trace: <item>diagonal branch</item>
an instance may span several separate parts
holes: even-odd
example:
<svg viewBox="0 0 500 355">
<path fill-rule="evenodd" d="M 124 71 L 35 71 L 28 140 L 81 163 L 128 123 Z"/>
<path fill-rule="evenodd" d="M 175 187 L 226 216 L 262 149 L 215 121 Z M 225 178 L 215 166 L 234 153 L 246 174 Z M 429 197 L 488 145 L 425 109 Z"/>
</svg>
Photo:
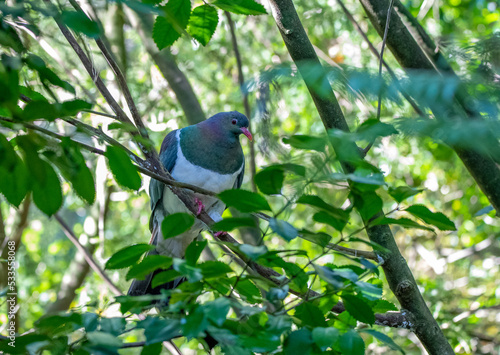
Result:
<svg viewBox="0 0 500 355">
<path fill-rule="evenodd" d="M 76 236 L 70 227 L 66 223 L 59 215 L 60 214 L 55 214 L 54 217 L 61 226 L 65 234 L 68 238 L 83 255 L 85 259 L 90 266 L 103 280 L 111 291 L 117 296 L 124 295 L 111 280 L 104 271 L 97 263 L 94 259 L 91 253 L 81 244 Z"/>
</svg>

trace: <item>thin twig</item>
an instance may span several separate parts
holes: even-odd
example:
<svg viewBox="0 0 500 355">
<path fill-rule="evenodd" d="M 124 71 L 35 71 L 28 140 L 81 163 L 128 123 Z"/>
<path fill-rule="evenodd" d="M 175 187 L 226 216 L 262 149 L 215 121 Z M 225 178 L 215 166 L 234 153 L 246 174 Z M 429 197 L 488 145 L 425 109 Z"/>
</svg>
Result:
<svg viewBox="0 0 500 355">
<path fill-rule="evenodd" d="M 93 258 L 93 257 L 84 246 L 80 243 L 78 239 L 72 230 L 61 217 L 57 214 L 55 214 L 54 217 L 58 222 L 61 226 L 65 234 L 76 247 L 83 255 L 90 266 L 104 281 L 113 293 L 117 296 L 124 295 L 114 284 L 111 280 Z"/>
<path fill-rule="evenodd" d="M 394 0 L 391 0 L 388 9 L 387 13 L 387 17 L 385 29 L 383 39 L 380 53 L 379 68 L 379 78 L 381 84 L 382 82 L 382 64 L 384 51 L 387 39 L 388 32 L 390 23 L 390 16 L 392 11 Z M 380 120 L 381 109 L 382 91 L 383 90 L 379 90 L 378 99 L 377 116 L 377 120 Z"/>
<path fill-rule="evenodd" d="M 337 2 L 340 6 L 347 17 L 367 44 L 370 50 L 382 63 L 387 71 L 398 87 L 398 88 L 402 94 L 412 107 L 418 115 L 424 117 L 425 115 L 424 113 L 416 103 L 400 85 L 397 77 L 392 69 L 388 64 L 381 56 L 379 52 L 371 42 L 368 37 L 354 17 L 351 13 L 345 6 L 342 0 L 337 0 Z"/>
</svg>

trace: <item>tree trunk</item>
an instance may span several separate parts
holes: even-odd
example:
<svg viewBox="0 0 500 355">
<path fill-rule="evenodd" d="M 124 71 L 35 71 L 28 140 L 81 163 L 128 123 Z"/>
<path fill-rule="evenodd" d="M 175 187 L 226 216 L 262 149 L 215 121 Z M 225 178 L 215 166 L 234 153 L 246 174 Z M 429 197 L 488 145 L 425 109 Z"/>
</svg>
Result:
<svg viewBox="0 0 500 355">
<path fill-rule="evenodd" d="M 391 231 L 387 225 L 367 228 L 367 232 L 370 240 L 388 249 L 389 253 L 380 254 L 384 261 L 382 265 L 389 285 L 401 304 L 402 309 L 408 311 L 414 324 L 412 328 L 429 353 L 438 355 L 453 354 L 452 349 L 432 315 L 419 291 L 413 276 L 405 260 L 401 255 Z M 320 67 L 320 63 L 302 25 L 291 0 L 270 0 L 273 12 L 277 25 L 292 58 L 300 71 L 302 71 L 304 60 L 314 64 Z M 302 76 L 309 90 L 326 129 L 339 129 L 347 131 L 348 127 L 339 105 L 332 90 L 328 97 L 318 95 L 309 81 L 305 73 L 301 72 Z M 344 163 L 344 169 L 348 172 L 352 169 L 349 165 Z M 379 210 L 379 214 L 384 212 Z"/>
</svg>

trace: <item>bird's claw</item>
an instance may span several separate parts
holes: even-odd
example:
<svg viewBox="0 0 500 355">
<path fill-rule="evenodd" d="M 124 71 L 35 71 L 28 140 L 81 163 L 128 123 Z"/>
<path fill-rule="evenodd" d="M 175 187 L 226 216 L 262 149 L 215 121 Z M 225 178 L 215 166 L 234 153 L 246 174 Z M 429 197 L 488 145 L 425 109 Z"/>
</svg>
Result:
<svg viewBox="0 0 500 355">
<path fill-rule="evenodd" d="M 217 239 L 218 238 L 223 235 L 228 235 L 228 233 L 224 231 L 217 231 L 219 232 L 215 232 L 214 235 Z"/>
<path fill-rule="evenodd" d="M 195 199 L 195 203 L 196 203 L 198 207 L 196 215 L 199 216 L 202 212 L 203 211 L 205 206 L 204 205 L 200 199 L 196 198 Z"/>
</svg>

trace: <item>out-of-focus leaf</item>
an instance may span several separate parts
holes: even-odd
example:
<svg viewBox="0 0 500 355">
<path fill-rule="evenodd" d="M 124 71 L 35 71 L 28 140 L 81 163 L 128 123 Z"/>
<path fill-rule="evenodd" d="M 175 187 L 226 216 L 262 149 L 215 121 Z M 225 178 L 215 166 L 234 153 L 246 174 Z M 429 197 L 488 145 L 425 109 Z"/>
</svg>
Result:
<svg viewBox="0 0 500 355">
<path fill-rule="evenodd" d="M 154 245 L 144 244 L 136 244 L 124 248 L 113 254 L 106 262 L 105 269 L 118 269 L 125 268 L 131 265 L 136 263 L 145 252 L 155 249 Z"/>
<path fill-rule="evenodd" d="M 76 99 L 77 100 L 73 100 L 62 102 L 60 110 L 61 116 L 73 116 L 80 112 L 84 110 L 88 110 L 92 108 L 92 104 L 82 100 Z"/>
<path fill-rule="evenodd" d="M 313 340 L 312 336 L 311 331 L 306 328 L 302 328 L 293 332 L 285 339 L 284 348 L 284 354 L 288 355 L 297 354 L 306 355 L 310 354 L 311 350 L 312 350 Z"/>
<path fill-rule="evenodd" d="M 201 241 L 195 240 L 194 241 L 190 243 L 190 244 L 186 250 L 185 256 L 185 260 L 191 265 L 195 265 L 199 258 L 203 250 L 206 246 L 208 242 L 205 240 Z"/>
<path fill-rule="evenodd" d="M 412 205 L 404 210 L 408 212 L 427 223 L 435 226 L 441 230 L 445 231 L 448 230 L 457 230 L 453 222 L 441 212 L 431 212 L 426 206 L 420 205 Z"/>
<path fill-rule="evenodd" d="M 84 34 L 89 37 L 94 38 L 99 37 L 100 33 L 99 27 L 97 23 L 88 18 L 87 15 L 82 12 L 72 11 L 63 11 L 61 18 L 64 24 L 73 30 Z"/>
<path fill-rule="evenodd" d="M 127 153 L 118 147 L 112 146 L 108 146 L 105 155 L 108 159 L 109 167 L 115 178 L 118 183 L 122 186 L 134 190 L 138 190 L 141 186 L 141 179 L 138 173 L 136 168 L 133 164 Z"/>
<path fill-rule="evenodd" d="M 168 269 L 172 264 L 172 258 L 166 256 L 160 255 L 150 255 L 145 258 L 138 264 L 134 265 L 128 272 L 126 276 L 126 281 L 134 278 L 139 280 L 143 280 L 147 274 L 159 268 Z"/>
<path fill-rule="evenodd" d="M 0 191 L 10 203 L 17 207 L 18 207 L 26 195 L 28 188 L 28 171 L 24 163 L 14 150 L 9 141 L 0 133 L 0 156 L 2 157 L 0 160 Z"/>
<path fill-rule="evenodd" d="M 413 196 L 423 191 L 423 189 L 417 189 L 407 186 L 400 186 L 396 188 L 390 187 L 388 191 L 389 195 L 397 202 L 400 203 L 408 198 Z"/>
<path fill-rule="evenodd" d="M 339 340 L 340 334 L 338 329 L 331 327 L 325 328 L 327 327 L 315 327 L 312 331 L 312 337 L 315 343 L 319 346 L 322 351 L 326 351 L 328 347 L 333 347 L 334 344 Z"/>
<path fill-rule="evenodd" d="M 296 307 L 295 314 L 294 316 L 302 321 L 302 326 L 321 327 L 326 327 L 327 325 L 325 318 L 323 314 L 319 308 L 313 304 L 309 302 L 304 302 Z"/>
<path fill-rule="evenodd" d="M 325 233 L 319 232 L 320 233 L 316 233 L 306 230 L 301 230 L 300 233 L 300 237 L 311 242 L 319 245 L 323 247 L 327 246 L 331 239 L 331 238 L 332 237 Z"/>
<path fill-rule="evenodd" d="M 76 92 L 73 86 L 67 82 L 59 78 L 52 70 L 48 68 L 43 60 L 39 57 L 33 54 L 29 54 L 25 59 L 26 63 L 31 69 L 36 70 L 39 74 L 42 81 L 46 80 L 52 84 L 61 88 L 73 94 L 77 93 Z"/>
<path fill-rule="evenodd" d="M 335 216 L 332 214 L 322 211 L 318 212 L 313 215 L 313 220 L 319 223 L 322 223 L 327 224 L 331 226 L 340 232 L 342 231 L 347 223 L 347 219 L 340 219 Z"/>
<path fill-rule="evenodd" d="M 245 227 L 249 227 L 254 228 L 258 226 L 256 222 L 253 218 L 247 217 L 237 217 L 235 218 L 224 218 L 223 220 L 216 223 L 212 225 L 212 230 L 217 231 L 224 231 L 228 232 L 238 228 Z"/>
<path fill-rule="evenodd" d="M 360 335 L 354 330 L 350 330 L 345 333 L 341 335 L 339 344 L 343 354 L 358 355 L 365 355 L 365 347 L 364 342 Z"/>
<path fill-rule="evenodd" d="M 243 244 L 239 246 L 239 250 L 252 260 L 256 260 L 259 257 L 267 253 L 268 251 L 265 245 L 257 246 L 255 246 L 247 244 Z"/>
<path fill-rule="evenodd" d="M 360 332 L 363 332 L 369 334 L 382 342 L 387 345 L 390 349 L 398 351 L 402 353 L 403 354 L 405 354 L 404 350 L 398 345 L 389 337 L 388 336 L 373 329 L 361 329 Z"/>
<path fill-rule="evenodd" d="M 56 173 L 50 164 L 40 159 L 43 170 L 44 180 L 34 180 L 32 185 L 33 193 L 33 200 L 36 205 L 41 211 L 50 216 L 57 212 L 61 206 L 63 201 L 60 182 Z"/>
<path fill-rule="evenodd" d="M 271 218 L 269 222 L 269 225 L 272 230 L 280 236 L 287 241 L 290 241 L 294 239 L 298 236 L 298 230 L 290 224 L 287 222 L 279 219 Z"/>
<path fill-rule="evenodd" d="M 23 120 L 27 121 L 31 121 L 39 119 L 45 119 L 49 121 L 55 120 L 59 115 L 59 113 L 55 105 L 50 103 L 46 101 L 30 101 L 25 107 L 22 113 Z"/>
<path fill-rule="evenodd" d="M 326 145 L 326 140 L 323 138 L 304 135 L 295 135 L 288 138 L 283 138 L 283 143 L 288 144 L 297 149 L 313 150 L 321 152 L 325 151 Z"/>
<path fill-rule="evenodd" d="M 379 137 L 383 137 L 399 133 L 391 124 L 383 123 L 376 119 L 369 119 L 364 122 L 357 128 L 356 133 L 356 139 L 363 140 L 372 141 Z"/>
<path fill-rule="evenodd" d="M 222 262 L 218 261 L 207 261 L 197 265 L 199 269 L 200 268 L 204 278 L 207 279 L 218 277 L 225 275 L 228 273 L 233 272 L 232 268 L 228 265 Z"/>
<path fill-rule="evenodd" d="M 219 20 L 217 10 L 212 6 L 208 4 L 204 4 L 194 8 L 190 15 L 189 22 L 187 29 L 188 33 L 199 42 L 204 46 L 206 46 L 215 32 Z"/>
</svg>

